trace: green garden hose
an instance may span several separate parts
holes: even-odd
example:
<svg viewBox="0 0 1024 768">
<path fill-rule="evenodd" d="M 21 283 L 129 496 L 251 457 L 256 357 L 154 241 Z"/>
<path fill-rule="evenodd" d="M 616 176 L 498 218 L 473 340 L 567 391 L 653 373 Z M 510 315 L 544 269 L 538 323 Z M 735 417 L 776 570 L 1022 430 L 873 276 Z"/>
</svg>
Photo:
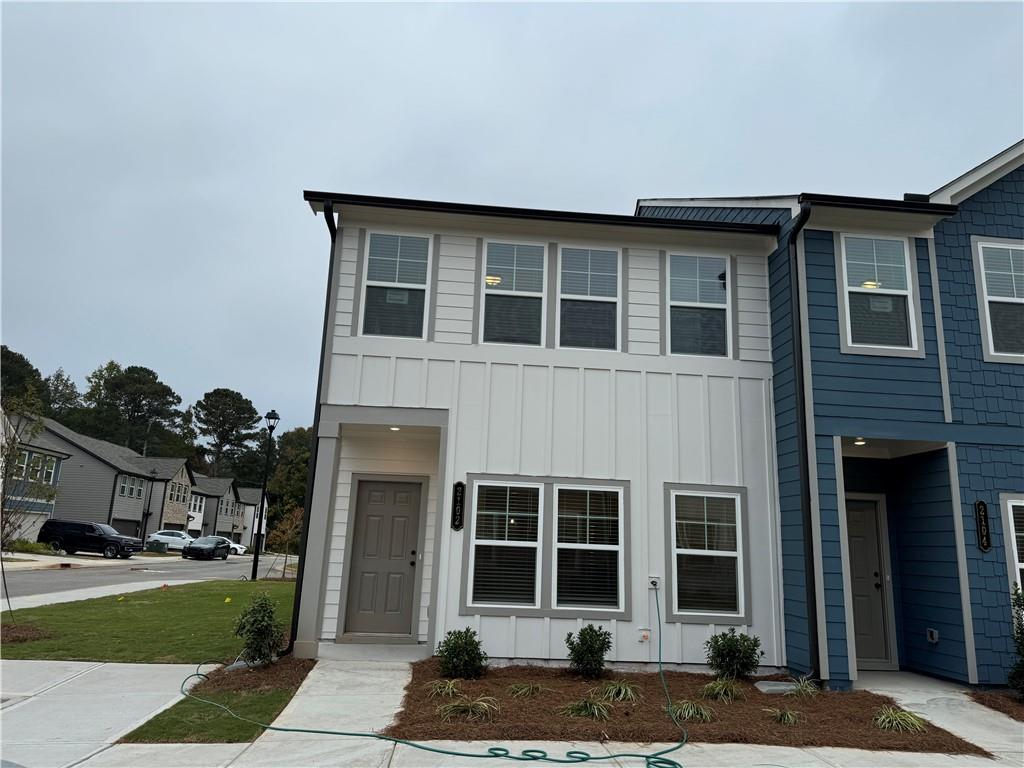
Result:
<svg viewBox="0 0 1024 768">
<path fill-rule="evenodd" d="M 625 753 L 595 756 L 581 750 L 568 750 L 563 757 L 550 756 L 546 751 L 538 749 L 525 749 L 515 755 L 506 747 L 492 746 L 482 753 L 456 751 L 370 732 L 351 732 L 320 729 L 275 726 L 259 722 L 238 714 L 225 705 L 193 695 L 185 688 L 192 678 L 207 679 L 207 675 L 198 670 L 181 682 L 181 693 L 188 698 L 219 708 L 234 718 L 271 731 L 314 734 L 366 738 L 386 741 L 437 754 L 476 759 L 500 759 L 523 762 L 537 762 L 555 764 L 572 764 L 611 761 L 623 758 L 644 759 L 646 768 L 683 768 L 680 762 L 665 756 L 682 748 L 687 743 L 687 733 L 672 712 L 672 703 L 662 664 L 662 622 L 657 586 L 653 584 L 658 622 L 658 672 L 666 698 L 666 713 L 681 730 L 681 739 L 676 745 L 649 754 Z"/>
</svg>

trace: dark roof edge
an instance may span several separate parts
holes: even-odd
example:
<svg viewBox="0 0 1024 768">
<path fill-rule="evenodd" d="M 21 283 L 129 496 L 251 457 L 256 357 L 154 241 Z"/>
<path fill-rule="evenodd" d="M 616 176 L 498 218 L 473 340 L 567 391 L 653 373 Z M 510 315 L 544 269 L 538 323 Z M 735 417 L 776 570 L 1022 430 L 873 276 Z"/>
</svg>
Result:
<svg viewBox="0 0 1024 768">
<path fill-rule="evenodd" d="M 766 235 L 778 235 L 779 226 L 772 224 L 747 224 L 731 222 L 717 222 L 652 218 L 638 218 L 633 215 L 573 212 L 421 200 L 349 194 L 330 193 L 306 190 L 303 195 L 306 202 L 312 204 L 330 202 L 343 205 L 386 208 L 437 213 L 470 215 L 517 219 L 529 219 L 569 223 L 622 226 L 634 228 L 711 231 Z"/>
<path fill-rule="evenodd" d="M 807 202 L 813 205 L 828 207 L 849 208 L 887 212 L 896 212 L 937 216 L 944 217 L 954 215 L 957 210 L 957 206 L 927 202 L 902 200 L 808 193 L 802 193 L 798 199 L 800 203 Z"/>
</svg>

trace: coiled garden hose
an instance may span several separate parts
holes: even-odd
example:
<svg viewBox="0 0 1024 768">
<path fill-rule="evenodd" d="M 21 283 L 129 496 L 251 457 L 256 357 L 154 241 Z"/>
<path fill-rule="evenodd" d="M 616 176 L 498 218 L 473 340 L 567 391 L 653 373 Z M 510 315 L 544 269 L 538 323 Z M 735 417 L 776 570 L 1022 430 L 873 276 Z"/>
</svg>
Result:
<svg viewBox="0 0 1024 768">
<path fill-rule="evenodd" d="M 205 681 L 208 676 L 198 670 L 207 662 L 200 664 L 196 671 L 183 680 L 180 687 L 181 693 L 186 697 L 220 709 L 232 717 L 270 731 L 330 735 L 373 739 L 389 742 L 432 753 L 472 759 L 501 759 L 522 762 L 534 762 L 554 764 L 573 764 L 612 761 L 623 758 L 644 759 L 646 768 L 682 768 L 682 763 L 665 756 L 682 748 L 688 740 L 687 733 L 673 713 L 672 702 L 662 664 L 662 622 L 658 586 L 653 583 L 658 622 L 658 672 L 666 698 L 666 714 L 681 731 L 680 741 L 673 746 L 649 754 L 631 753 L 622 753 L 606 755 L 592 755 L 582 750 L 568 750 L 563 757 L 552 756 L 542 749 L 525 749 L 515 755 L 507 747 L 491 746 L 482 753 L 456 751 L 417 742 L 370 732 L 351 732 L 321 729 L 276 726 L 259 722 L 238 714 L 225 705 L 193 695 L 185 687 L 194 677 Z"/>
</svg>

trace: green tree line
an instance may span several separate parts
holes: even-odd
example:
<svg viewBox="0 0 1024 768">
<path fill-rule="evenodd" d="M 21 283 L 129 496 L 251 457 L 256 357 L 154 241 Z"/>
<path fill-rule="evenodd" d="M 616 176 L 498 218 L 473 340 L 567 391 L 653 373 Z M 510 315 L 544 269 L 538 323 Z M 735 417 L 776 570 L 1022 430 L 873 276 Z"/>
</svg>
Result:
<svg viewBox="0 0 1024 768">
<path fill-rule="evenodd" d="M 60 367 L 45 378 L 27 357 L 3 345 L 0 363 L 0 396 L 6 409 L 11 403 L 35 403 L 42 414 L 84 435 L 125 446 L 145 456 L 186 458 L 195 471 L 212 476 L 232 476 L 242 485 L 260 486 L 267 447 L 267 432 L 258 409 L 242 393 L 226 388 L 214 388 L 193 404 L 182 408 L 182 398 L 150 368 L 109 361 L 88 374 L 84 393 Z M 304 507 L 312 428 L 299 427 L 275 436 L 271 447 L 273 472 L 267 486 L 271 498 L 270 527 L 291 510 Z"/>
</svg>

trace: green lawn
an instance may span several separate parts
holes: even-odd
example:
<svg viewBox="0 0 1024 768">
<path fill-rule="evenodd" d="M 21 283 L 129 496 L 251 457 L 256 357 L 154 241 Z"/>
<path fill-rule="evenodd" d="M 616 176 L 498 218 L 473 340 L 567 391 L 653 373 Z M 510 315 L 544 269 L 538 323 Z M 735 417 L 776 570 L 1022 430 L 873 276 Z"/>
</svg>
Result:
<svg viewBox="0 0 1024 768">
<path fill-rule="evenodd" d="M 234 660 L 241 648 L 241 640 L 233 635 L 234 621 L 254 591 L 268 591 L 278 606 L 278 618 L 287 628 L 290 624 L 294 582 L 211 581 L 14 611 L 15 622 L 34 625 L 50 633 L 48 638 L 22 643 L 0 644 L 0 656 L 9 659 L 46 659 L 165 663 L 197 663 L 213 660 Z M 3 611 L 2 625 L 10 624 L 10 613 Z"/>
</svg>

